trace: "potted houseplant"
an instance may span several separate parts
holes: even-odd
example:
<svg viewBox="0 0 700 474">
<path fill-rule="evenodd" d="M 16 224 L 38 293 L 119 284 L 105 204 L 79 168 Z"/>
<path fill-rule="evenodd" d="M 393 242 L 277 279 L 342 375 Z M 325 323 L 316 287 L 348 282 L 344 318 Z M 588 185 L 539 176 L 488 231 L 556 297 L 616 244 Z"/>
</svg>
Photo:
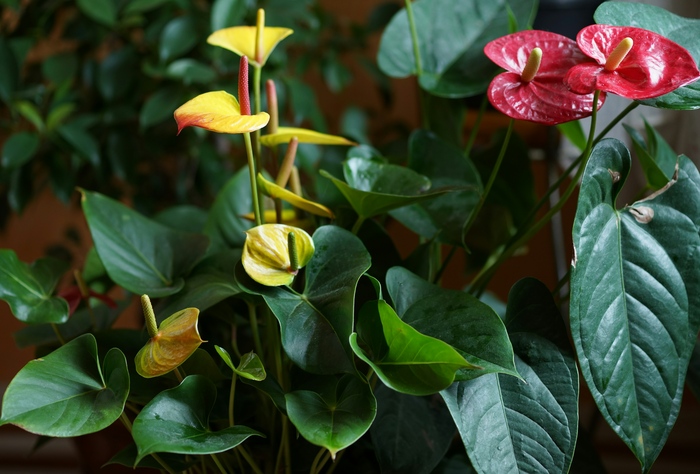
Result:
<svg viewBox="0 0 700 474">
<path fill-rule="evenodd" d="M 346 138 L 279 123 L 276 81 L 262 81 L 267 62 L 293 30 L 266 24 L 265 10 L 257 10 L 254 25 L 221 28 L 208 36 L 208 43 L 223 48 L 238 68 L 236 88 L 195 93 L 174 111 L 180 141 L 189 136 L 242 135 L 241 168 L 223 185 L 209 209 L 178 207 L 151 218 L 103 194 L 81 187 L 81 205 L 95 245 L 83 268 L 75 272 L 76 287 L 56 289 L 66 267 L 52 258 L 25 264 L 9 249 L 1 251 L 0 295 L 19 319 L 30 324 L 20 337 L 37 345 L 38 357 L 16 375 L 4 395 L 0 420 L 48 437 L 71 437 L 103 430 L 119 420 L 134 442 L 108 462 L 172 472 L 480 472 L 561 472 L 592 467 L 593 457 L 575 454 L 579 435 L 579 372 L 603 417 L 640 462 L 642 472 L 650 471 L 679 415 L 682 392 L 700 326 L 698 302 L 700 230 L 700 175 L 688 157 L 675 155 L 650 126 L 646 138 L 631 130 L 647 186 L 634 203 L 619 208 L 615 201 L 632 166 L 629 150 L 594 127 L 607 93 L 633 99 L 616 121 L 638 106 L 683 109 L 700 108 L 697 23 L 647 5 L 607 2 L 597 9 L 594 24 L 579 31 L 576 41 L 545 31 L 530 30 L 538 2 L 419 0 L 396 12 L 382 34 L 378 67 L 391 77 L 418 76 L 425 126 L 409 134 L 405 161 Z M 579 186 L 570 271 L 560 283 L 571 287 L 566 301 L 555 301 L 551 288 L 529 277 L 513 285 L 504 308 L 485 296 L 496 271 L 560 211 Z M 512 132 L 516 120 L 556 127 L 581 147 L 580 157 L 537 199 L 523 169 L 528 150 Z M 122 309 L 105 294 L 117 287 L 142 300 L 144 330 L 116 330 L 111 325 Z M 463 292 L 442 286 L 443 269 L 458 251 L 476 268 Z M 488 104 L 509 120 L 490 148 L 477 149 L 474 139 Z M 399 222 L 420 239 L 408 257 L 402 259 L 383 223 Z M 465 138 L 460 130 L 465 97 L 484 94 L 476 123 Z M 304 142 L 344 150 L 316 164 L 297 156 Z M 559 201 L 545 210 L 550 195 L 565 184 Z M 590 116 L 591 130 L 585 133 L 576 121 Z M 567 301 L 568 319 L 559 309 Z"/>
</svg>

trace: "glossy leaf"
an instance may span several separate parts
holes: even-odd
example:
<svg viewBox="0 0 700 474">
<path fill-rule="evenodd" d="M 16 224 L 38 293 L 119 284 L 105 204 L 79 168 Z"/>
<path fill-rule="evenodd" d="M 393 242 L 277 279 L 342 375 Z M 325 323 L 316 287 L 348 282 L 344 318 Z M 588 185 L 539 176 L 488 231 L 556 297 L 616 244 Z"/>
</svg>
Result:
<svg viewBox="0 0 700 474">
<path fill-rule="evenodd" d="M 502 374 L 488 374 L 473 380 L 458 382 L 442 392 L 454 419 L 473 466 L 478 473 L 541 472 L 568 472 L 575 450 L 578 422 L 578 376 L 574 357 L 568 342 L 567 330 L 548 289 L 534 278 L 518 281 L 511 290 L 508 300 L 506 322 L 516 355 L 516 366 L 524 381 Z"/>
<path fill-rule="evenodd" d="M 82 191 L 82 205 L 95 246 L 109 276 L 116 283 L 134 293 L 160 297 L 178 292 L 184 285 L 183 278 L 203 256 L 208 246 L 208 238 L 199 234 L 187 233 L 173 230 L 144 217 L 136 212 L 115 201 L 97 193 Z"/>
<path fill-rule="evenodd" d="M 700 263 L 699 211 L 696 204 L 700 198 L 700 174 L 686 157 L 680 158 L 676 176 L 663 188 L 648 198 L 618 210 L 614 203 L 630 169 L 630 154 L 621 142 L 612 139 L 600 142 L 595 148 L 584 173 L 573 232 L 574 254 L 571 275 L 571 328 L 583 376 L 604 418 L 638 458 L 644 472 L 648 471 L 661 450 L 678 415 L 686 370 L 700 324 L 700 307 L 698 267 Z"/>
<path fill-rule="evenodd" d="M 162 5 L 172 1 L 173 0 L 131 0 L 124 8 L 122 13 L 125 15 L 137 13 L 143 13 L 157 8 L 162 6 Z"/>
<path fill-rule="evenodd" d="M 219 453 L 234 448 L 251 436 L 263 436 L 259 432 L 241 425 L 232 426 L 218 431 L 212 431 L 209 425 L 209 416 L 216 400 L 216 386 L 204 376 L 194 375 L 185 378 L 180 385 L 172 389 L 163 391 L 144 407 L 134 421 L 132 435 L 138 449 L 137 463 L 148 454 L 163 452 L 195 455 Z"/>
<path fill-rule="evenodd" d="M 74 149 L 77 154 L 85 159 L 95 167 L 99 167 L 100 161 L 100 155 L 99 144 L 95 138 L 83 125 L 76 121 L 72 121 L 58 127 L 56 130 L 61 137 Z"/>
<path fill-rule="evenodd" d="M 654 98 L 675 90 L 700 78 L 700 72 L 697 67 L 696 61 L 686 49 L 674 42 L 649 30 L 627 26 L 591 25 L 578 32 L 577 43 L 584 53 L 595 60 L 597 64 L 588 63 L 580 64 L 571 68 L 564 79 L 569 88 L 575 93 L 590 93 L 597 89 L 634 100 Z M 613 71 L 606 68 L 606 61 L 624 38 L 630 38 L 633 42 L 631 49 L 617 67 Z"/>
<path fill-rule="evenodd" d="M 432 472 L 452 443 L 456 429 L 449 412 L 444 404 L 428 397 L 419 397 L 403 394 L 390 389 L 380 384 L 375 390 L 377 401 L 377 416 L 370 430 L 373 446 L 382 472 L 412 474 L 427 474 Z"/>
<path fill-rule="evenodd" d="M 287 412 L 290 420 L 304 438 L 313 444 L 326 448 L 334 459 L 337 452 L 355 443 L 371 426 L 376 414 L 376 400 L 368 384 L 355 375 L 346 374 L 337 379 L 327 380 L 322 393 L 309 390 L 297 390 L 286 394 Z"/>
<path fill-rule="evenodd" d="M 189 16 L 181 16 L 172 19 L 166 24 L 161 33 L 159 47 L 159 55 L 161 62 L 168 62 L 184 54 L 196 45 L 198 40 L 196 26 L 193 17 Z"/>
<path fill-rule="evenodd" d="M 334 216 L 333 212 L 327 207 L 323 205 L 304 198 L 264 178 L 262 174 L 258 172 L 257 181 L 260 191 L 266 195 L 276 199 L 280 199 L 298 208 L 313 214 L 332 219 Z"/>
<path fill-rule="evenodd" d="M 264 224 L 254 227 L 246 232 L 246 238 L 241 259 L 243 266 L 250 277 L 257 282 L 266 286 L 290 285 L 300 269 L 306 266 L 311 259 L 315 251 L 313 239 L 302 229 L 281 224 Z M 296 256 L 296 267 L 292 266 L 291 258 L 293 249 Z M 289 234 L 293 233 L 295 237 L 295 245 L 290 245 Z"/>
<path fill-rule="evenodd" d="M 430 283 L 399 266 L 389 270 L 386 279 L 387 289 L 402 320 L 421 333 L 439 339 L 452 346 L 472 367 L 458 372 L 455 380 L 467 380 L 489 373 L 498 372 L 518 376 L 514 363 L 513 349 L 504 325 L 498 315 L 487 305 L 465 292 L 445 289 Z"/>
<path fill-rule="evenodd" d="M 165 75 L 169 78 L 175 79 L 181 81 L 184 85 L 199 84 L 209 84 L 213 82 L 217 79 L 217 72 L 210 66 L 194 59 L 185 57 L 175 60 L 169 64 L 165 70 Z M 177 107 L 173 107 L 170 111 L 171 113 Z"/>
<path fill-rule="evenodd" d="M 0 161 L 1 168 L 9 169 L 13 169 L 21 166 L 32 159 L 39 147 L 40 141 L 39 136 L 33 132 L 18 132 L 6 139 L 2 147 L 2 155 Z"/>
<path fill-rule="evenodd" d="M 176 89 L 165 87 L 154 92 L 146 101 L 141 109 L 139 116 L 139 126 L 143 129 L 153 126 L 165 121 L 171 117 L 173 113 L 180 103 L 180 97 Z"/>
<path fill-rule="evenodd" d="M 235 366 L 228 351 L 219 346 L 215 346 L 216 351 L 222 359 L 237 375 L 250 380 L 257 381 L 265 380 L 266 374 L 263 363 L 259 356 L 253 352 L 246 353 L 242 356 L 238 366 Z"/>
<path fill-rule="evenodd" d="M 258 67 L 263 66 L 278 43 L 288 36 L 292 34 L 293 30 L 281 27 L 264 27 L 263 34 L 263 45 L 261 62 L 256 61 L 256 26 L 235 26 L 216 31 L 209 36 L 207 40 L 208 43 L 231 51 L 240 56 L 247 56 L 251 65 Z"/>
<path fill-rule="evenodd" d="M 199 312 L 198 308 L 187 308 L 171 315 L 161 322 L 156 333 L 136 355 L 135 364 L 137 373 L 145 378 L 156 377 L 167 373 L 175 369 L 191 356 L 203 341 L 200 336 L 197 327 Z"/>
<path fill-rule="evenodd" d="M 360 217 L 367 218 L 382 214 L 394 209 L 424 200 L 431 199 L 452 190 L 445 189 L 429 192 L 431 182 L 427 178 L 407 168 L 403 167 L 360 158 L 351 158 L 344 163 L 345 182 L 335 178 L 321 169 L 321 175 L 331 180 L 335 186 L 339 189 Z"/>
<path fill-rule="evenodd" d="M 641 165 L 648 184 L 653 189 L 659 189 L 666 185 L 673 177 L 677 160 L 677 156 L 662 136 L 645 120 L 644 121 L 647 139 L 646 142 L 639 133 L 635 129 L 623 123 L 624 128 L 631 137 L 633 146 Z"/>
<path fill-rule="evenodd" d="M 69 318 L 68 303 L 62 298 L 53 295 L 56 286 L 67 267 L 66 263 L 52 258 L 39 259 L 30 265 L 20 261 L 14 251 L 9 249 L 0 249 L 0 298 L 8 303 L 13 315 L 19 320 L 26 323 L 63 323 Z"/>
<path fill-rule="evenodd" d="M 601 4 L 597 9 L 594 16 L 596 23 L 623 26 L 632 26 L 646 29 L 657 33 L 682 46 L 690 52 L 696 63 L 700 65 L 700 37 L 695 33 L 700 26 L 700 20 L 681 17 L 655 5 L 648 4 L 608 1 Z M 700 83 L 697 81 L 667 94 L 654 98 L 641 101 L 646 105 L 665 108 L 684 110 L 696 109 L 700 108 Z"/>
<path fill-rule="evenodd" d="M 215 91 L 202 94 L 190 100 L 175 110 L 174 116 L 178 126 L 178 133 L 187 127 L 194 126 L 220 133 L 238 134 L 251 132 L 265 127 L 269 120 L 269 115 L 263 112 L 253 115 L 241 115 L 239 103 L 234 96 L 224 91 Z"/>
<path fill-rule="evenodd" d="M 288 143 L 292 138 L 296 137 L 300 143 L 305 143 L 321 145 L 338 145 L 353 146 L 357 144 L 341 136 L 331 135 L 307 129 L 291 127 L 278 127 L 277 132 L 273 134 L 266 134 L 261 137 L 260 142 L 266 146 L 274 146 Z"/>
<path fill-rule="evenodd" d="M 75 339 L 42 358 L 31 361 L 18 373 L 8 386 L 3 398 L 1 425 L 9 423 L 16 425 L 27 431 L 45 436 L 60 437 L 71 437 L 96 432 L 108 427 L 120 416 L 129 393 L 129 378 L 126 359 L 121 351 L 113 348 L 106 354 L 102 370 L 99 363 L 95 338 L 90 333 Z"/>
<path fill-rule="evenodd" d="M 81 12 L 95 21 L 104 25 L 112 27 L 116 25 L 117 20 L 118 8 L 117 2 L 114 0 L 77 0 L 77 5 Z"/>
<path fill-rule="evenodd" d="M 215 0 L 212 5 L 211 10 L 211 18 L 210 23 L 212 32 L 228 27 L 233 26 L 241 22 L 246 12 L 246 4 L 245 0 Z"/>
<path fill-rule="evenodd" d="M 417 30 L 422 70 L 419 79 L 420 86 L 433 94 L 446 97 L 466 97 L 484 92 L 497 69 L 483 54 L 483 48 L 489 41 L 510 33 L 508 11 L 512 12 L 518 23 L 519 28 L 524 29 L 531 25 L 536 11 L 537 0 L 495 0 L 488 2 L 476 0 L 464 0 L 457 2 L 450 0 L 417 0 L 412 5 Z M 381 71 L 392 77 L 405 77 L 416 73 L 416 65 L 406 10 L 402 9 L 391 21 L 382 35 L 377 61 Z"/>
<path fill-rule="evenodd" d="M 462 247 L 464 227 L 481 195 L 482 186 L 479 174 L 474 165 L 459 149 L 445 142 L 430 132 L 419 130 L 411 135 L 409 146 L 409 168 L 429 178 L 433 186 L 437 188 L 453 186 L 463 190 L 442 195 L 429 200 L 392 210 L 391 215 L 413 231 L 426 238 L 435 238 L 442 242 Z"/>
<path fill-rule="evenodd" d="M 501 37 L 489 42 L 484 48 L 484 53 L 493 61 L 506 70 L 491 81 L 487 93 L 490 103 L 497 109 L 511 118 L 550 125 L 555 125 L 590 116 L 594 109 L 593 94 L 578 94 L 569 90 L 563 79 L 570 69 L 580 63 L 590 61 L 581 51 L 573 40 L 555 33 L 536 30 L 527 30 Z M 534 77 L 527 81 L 522 78 L 531 53 L 537 48 L 541 51 L 541 61 Z M 601 94 L 597 108 L 602 106 L 605 95 Z"/>
<path fill-rule="evenodd" d="M 358 333 L 353 333 L 350 338 L 350 343 L 356 355 L 370 366 L 385 385 L 397 391 L 412 395 L 427 395 L 435 393 L 451 385 L 458 370 L 466 368 L 478 368 L 471 364 L 450 345 L 438 339 L 422 334 L 401 320 L 392 308 L 383 300 L 367 302 L 362 308 L 358 317 Z M 361 341 L 367 347 L 368 353 L 359 345 L 358 334 Z"/>
<path fill-rule="evenodd" d="M 245 232 L 254 225 L 241 217 L 252 209 L 251 189 L 248 169 L 244 166 L 231 178 L 219 192 L 210 210 L 204 233 L 211 238 L 213 247 L 236 248 L 242 248 L 245 241 Z"/>
<path fill-rule="evenodd" d="M 315 374 L 328 374 L 354 371 L 352 355 L 348 340 L 352 332 L 354 316 L 353 305 L 358 280 L 370 266 L 370 257 L 360 240 L 349 232 L 336 226 L 323 226 L 316 230 L 313 239 L 316 251 L 305 270 L 305 287 L 303 293 L 299 294 L 282 287 L 267 287 L 257 284 L 237 270 L 236 276 L 238 283 L 248 291 L 262 296 L 280 323 L 282 345 L 289 358 L 302 369 Z"/>
</svg>

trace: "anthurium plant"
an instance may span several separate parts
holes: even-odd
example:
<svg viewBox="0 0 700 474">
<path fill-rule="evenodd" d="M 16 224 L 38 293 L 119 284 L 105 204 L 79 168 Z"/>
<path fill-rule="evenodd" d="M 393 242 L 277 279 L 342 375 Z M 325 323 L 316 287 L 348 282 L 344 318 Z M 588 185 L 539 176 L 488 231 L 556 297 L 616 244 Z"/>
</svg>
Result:
<svg viewBox="0 0 700 474">
<path fill-rule="evenodd" d="M 348 137 L 319 132 L 278 107 L 279 82 L 265 72 L 294 30 L 268 23 L 277 1 L 256 12 L 252 25 L 221 25 L 206 40 L 237 73 L 229 84 L 191 94 L 173 112 L 178 131 L 169 138 L 177 147 L 191 139 L 240 140 L 229 151 L 240 163 L 208 207 L 175 206 L 158 215 L 146 215 L 98 191 L 80 187 L 81 204 L 94 244 L 84 267 L 67 274 L 76 282 L 64 286 L 67 265 L 50 257 L 26 264 L 10 249 L 0 250 L 0 296 L 27 327 L 15 335 L 18 344 L 37 346 L 37 357 L 16 374 L 3 396 L 0 424 L 12 424 L 45 437 L 72 437 L 100 431 L 114 424 L 130 433 L 133 443 L 104 463 L 188 473 L 407 473 L 602 472 L 579 416 L 579 397 L 584 389 L 592 395 L 598 413 L 637 458 L 641 472 L 650 472 L 681 412 L 684 387 L 698 388 L 700 309 L 700 174 L 691 158 L 676 153 L 648 123 L 645 136 L 627 124 L 638 164 L 622 142 L 605 135 L 635 108 L 700 109 L 700 20 L 684 19 L 652 5 L 606 1 L 575 39 L 531 28 L 538 8 L 536 0 L 408 0 L 391 15 L 382 34 L 377 61 L 380 72 L 394 78 L 413 76 L 419 85 L 423 125 L 405 137 L 404 147 L 372 145 L 363 133 Z M 575 208 L 570 269 L 554 288 L 524 274 L 501 304 L 489 290 L 500 267 L 519 254 L 567 203 Z M 533 122 L 580 145 L 580 155 L 539 195 L 535 195 L 525 142 L 514 131 L 516 121 Z M 119 289 L 142 302 L 144 330 L 112 328 L 124 305 L 112 299 Z M 630 205 L 617 200 L 634 165 L 640 167 L 647 182 Z M 446 285 L 445 267 L 461 254 L 467 263 L 466 287 L 458 291 Z M 609 125 L 598 131 L 596 121 L 611 94 L 632 100 Z M 505 119 L 489 145 L 475 141 L 485 114 Z M 402 257 L 395 242 L 414 234 L 416 246 Z M 464 111 L 474 103 L 476 116 L 463 135 Z M 334 150 L 322 159 L 310 160 L 308 150 Z M 405 232 L 398 236 L 386 229 L 394 222 Z M 160 2 L 132 1 L 129 8 Z M 586 132 L 578 121 L 591 120 Z"/>
</svg>

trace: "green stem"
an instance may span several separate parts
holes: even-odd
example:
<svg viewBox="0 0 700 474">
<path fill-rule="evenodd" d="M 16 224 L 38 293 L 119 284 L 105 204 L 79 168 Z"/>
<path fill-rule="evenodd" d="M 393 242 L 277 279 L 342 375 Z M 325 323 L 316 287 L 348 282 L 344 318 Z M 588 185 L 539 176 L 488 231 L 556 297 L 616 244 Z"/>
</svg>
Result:
<svg viewBox="0 0 700 474">
<path fill-rule="evenodd" d="M 55 323 L 51 323 L 51 326 L 53 330 L 56 335 L 58 340 L 61 345 L 65 345 L 66 343 L 65 339 L 63 337 L 60 332 L 60 330 L 57 324 Z"/>
<path fill-rule="evenodd" d="M 325 448 L 321 448 L 315 458 L 313 462 L 310 470 L 310 474 L 318 474 L 330 455 L 330 452 Z"/>
<path fill-rule="evenodd" d="M 176 474 L 176 471 L 171 468 L 166 462 L 155 453 L 151 453 L 150 455 L 152 456 L 154 460 L 160 464 L 163 469 L 170 474 Z"/>
<path fill-rule="evenodd" d="M 241 444 L 236 447 L 236 449 L 250 466 L 253 471 L 257 474 L 263 474 L 263 473 L 242 444 Z"/>
<path fill-rule="evenodd" d="M 222 474 L 226 474 L 227 472 L 221 462 L 216 455 L 217 454 L 212 453 L 210 455 L 219 469 L 219 470 Z"/>
<path fill-rule="evenodd" d="M 418 37 L 412 6 L 411 0 L 405 0 L 405 6 L 407 13 L 410 30 L 411 37 L 415 63 L 416 67 L 416 75 L 420 77 L 422 74 L 422 66 L 421 62 L 419 42 Z"/>
<path fill-rule="evenodd" d="M 436 273 L 433 280 L 433 284 L 439 282 L 447 266 L 456 252 L 457 248 L 456 246 L 452 246 L 448 254 L 443 261 L 440 267 Z"/>
<path fill-rule="evenodd" d="M 358 217 L 356 221 L 351 230 L 351 231 L 353 235 L 357 235 L 361 227 L 365 220 L 365 217 L 359 216 Z"/>
<path fill-rule="evenodd" d="M 251 192 L 256 225 L 262 225 L 262 211 L 260 206 L 258 189 L 256 175 L 256 165 L 251 142 L 250 132 L 243 133 L 247 155 L 250 178 Z"/>
<path fill-rule="evenodd" d="M 254 346 L 256 352 L 261 359 L 264 360 L 264 355 L 260 336 L 259 329 L 259 323 L 258 323 L 256 306 L 251 303 L 247 303 L 248 307 L 249 317 L 252 335 L 253 335 Z"/>
<path fill-rule="evenodd" d="M 465 227 L 462 235 L 466 236 L 473 225 L 487 198 L 492 187 L 506 152 L 514 126 L 514 121 L 512 118 L 509 123 L 505 137 L 500 151 L 491 173 L 491 174 L 479 201 L 470 216 L 470 218 Z"/>
<path fill-rule="evenodd" d="M 229 417 L 229 426 L 234 426 L 234 406 L 235 390 L 236 386 L 237 376 L 236 372 L 233 372 L 232 377 L 230 390 L 229 401 L 228 413 Z"/>
<path fill-rule="evenodd" d="M 474 144 L 476 140 L 481 123 L 485 114 L 486 108 L 488 104 L 488 99 L 486 94 L 484 94 L 476 117 L 474 125 L 471 131 L 464 151 L 465 157 L 469 158 Z"/>
</svg>

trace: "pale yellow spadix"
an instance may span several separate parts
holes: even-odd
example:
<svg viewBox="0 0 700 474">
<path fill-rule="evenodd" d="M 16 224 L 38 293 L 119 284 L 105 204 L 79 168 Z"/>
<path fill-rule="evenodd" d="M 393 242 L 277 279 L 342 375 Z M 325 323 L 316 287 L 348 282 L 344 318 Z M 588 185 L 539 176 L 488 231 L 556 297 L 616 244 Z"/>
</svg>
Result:
<svg viewBox="0 0 700 474">
<path fill-rule="evenodd" d="M 211 34 L 207 39 L 208 43 L 231 51 L 240 56 L 248 56 L 250 64 L 257 67 L 263 66 L 278 43 L 288 36 L 292 34 L 293 30 L 281 27 L 264 27 L 263 30 L 261 46 L 261 61 L 256 60 L 256 46 L 257 32 L 258 28 L 255 26 L 237 26 L 218 30 Z"/>
<path fill-rule="evenodd" d="M 263 128 L 269 121 L 269 115 L 263 112 L 253 115 L 241 115 L 239 103 L 234 96 L 224 91 L 215 91 L 202 94 L 192 99 L 181 106 L 173 113 L 178 126 L 178 133 L 187 126 L 195 126 L 216 132 L 234 134 L 250 132 Z"/>
<path fill-rule="evenodd" d="M 297 137 L 299 143 L 307 143 L 321 145 L 339 145 L 354 146 L 358 144 L 340 136 L 326 134 L 307 129 L 291 127 L 278 127 L 276 133 L 262 136 L 260 140 L 263 145 L 268 146 L 273 146 L 281 144 L 288 143 L 293 137 Z"/>
</svg>

